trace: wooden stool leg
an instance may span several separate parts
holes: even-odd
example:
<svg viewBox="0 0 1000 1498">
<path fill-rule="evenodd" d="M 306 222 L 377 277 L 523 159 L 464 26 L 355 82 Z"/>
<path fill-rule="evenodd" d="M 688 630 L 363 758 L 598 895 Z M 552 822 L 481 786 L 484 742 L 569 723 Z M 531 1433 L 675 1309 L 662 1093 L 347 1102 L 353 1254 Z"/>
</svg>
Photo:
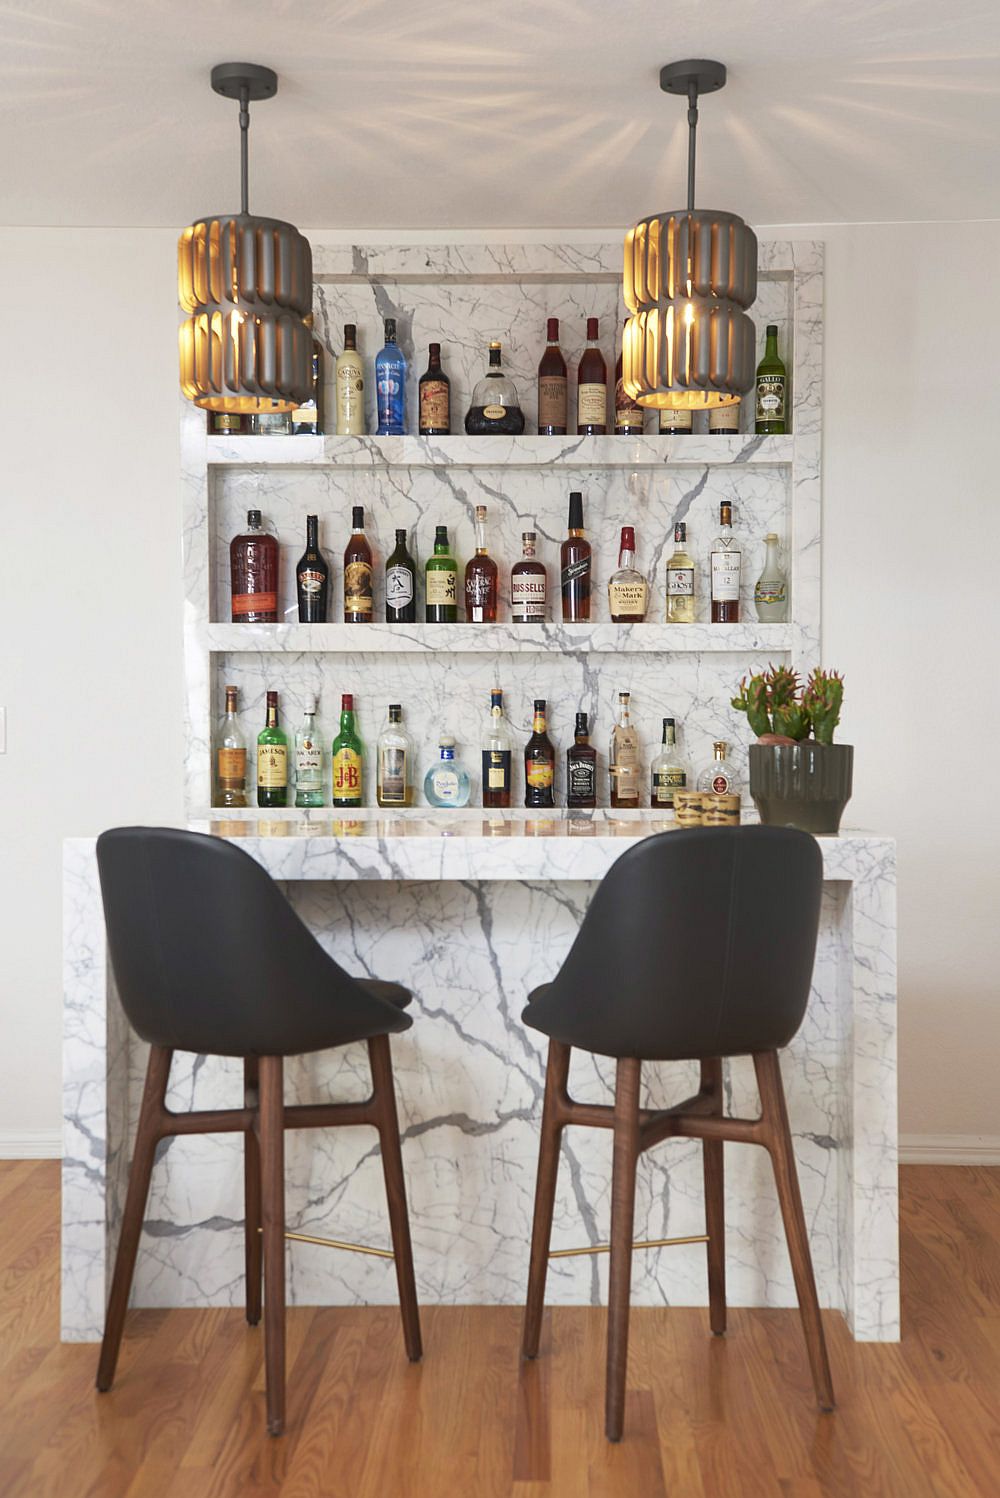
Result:
<svg viewBox="0 0 1000 1498">
<path fill-rule="evenodd" d="M 261 1172 L 259 1140 L 255 1128 L 251 1127 L 244 1135 L 245 1255 L 245 1292 L 246 1320 L 251 1326 L 259 1323 L 261 1312 L 262 1245 L 261 1236 Z M 244 1107 L 257 1111 L 259 1103 L 258 1063 L 256 1057 L 247 1057 L 244 1061 Z"/>
<path fill-rule="evenodd" d="M 619 1441 L 623 1435 L 627 1364 L 636 1171 L 639 1149 L 639 1091 L 641 1063 L 638 1059 L 622 1058 L 617 1062 L 614 1126 L 606 1394 L 606 1436 L 611 1441 Z"/>
<path fill-rule="evenodd" d="M 150 1051 L 124 1210 L 114 1269 L 96 1381 L 96 1388 L 103 1393 L 111 1388 L 115 1373 L 145 1211 L 156 1146 L 161 1135 L 162 1118 L 172 1056 L 172 1050 L 153 1046 Z"/>
<path fill-rule="evenodd" d="M 726 1329 L 725 1215 L 724 1206 L 724 1144 L 722 1140 L 704 1139 L 703 1147 L 704 1188 L 707 1243 L 707 1264 L 711 1331 L 716 1335 L 723 1335 Z M 711 1089 L 715 1102 L 712 1113 L 721 1116 L 723 1112 L 722 1059 L 715 1058 L 701 1062 L 702 1090 Z"/>
<path fill-rule="evenodd" d="M 405 1186 L 391 1060 L 389 1036 L 383 1035 L 370 1038 L 368 1046 L 384 1177 L 405 1346 L 410 1362 L 420 1361 L 422 1354 L 422 1345 Z"/>
<path fill-rule="evenodd" d="M 260 1104 L 259 1109 L 263 1235 L 265 1351 L 267 1421 L 269 1433 L 276 1436 L 283 1432 L 285 1413 L 285 1250 L 283 1061 L 281 1057 L 261 1057 L 259 1061 Z"/>
<path fill-rule="evenodd" d="M 767 1136 L 766 1146 L 771 1157 L 816 1394 L 821 1409 L 828 1412 L 836 1407 L 809 1246 L 777 1053 L 769 1052 L 753 1056 Z"/>
<path fill-rule="evenodd" d="M 558 1104 L 566 1094 L 571 1053 L 571 1047 L 555 1040 L 549 1040 L 533 1219 L 527 1294 L 522 1339 L 522 1356 L 529 1359 L 537 1357 L 539 1349 L 561 1138 L 563 1125 L 558 1121 Z"/>
</svg>

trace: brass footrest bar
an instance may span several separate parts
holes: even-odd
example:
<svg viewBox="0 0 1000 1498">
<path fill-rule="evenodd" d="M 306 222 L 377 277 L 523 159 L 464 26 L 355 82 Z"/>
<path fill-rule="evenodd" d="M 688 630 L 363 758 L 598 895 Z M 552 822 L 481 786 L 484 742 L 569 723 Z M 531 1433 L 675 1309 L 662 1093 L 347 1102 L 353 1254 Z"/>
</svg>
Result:
<svg viewBox="0 0 1000 1498">
<path fill-rule="evenodd" d="M 633 1251 L 691 1244 L 708 1243 L 710 1238 L 707 1234 L 703 1234 L 637 1242 L 632 1243 Z M 611 1252 L 609 1243 L 578 1248 L 563 1249 L 550 1251 L 548 1257 L 554 1259 L 583 1255 L 593 1255 Z"/>
<path fill-rule="evenodd" d="M 362 1245 L 316 1236 L 287 1231 L 283 1235 L 286 1240 L 304 1243 L 386 1259 L 394 1259 L 394 1251 Z M 258 1227 L 258 1232 L 262 1233 L 262 1229 Z"/>
</svg>

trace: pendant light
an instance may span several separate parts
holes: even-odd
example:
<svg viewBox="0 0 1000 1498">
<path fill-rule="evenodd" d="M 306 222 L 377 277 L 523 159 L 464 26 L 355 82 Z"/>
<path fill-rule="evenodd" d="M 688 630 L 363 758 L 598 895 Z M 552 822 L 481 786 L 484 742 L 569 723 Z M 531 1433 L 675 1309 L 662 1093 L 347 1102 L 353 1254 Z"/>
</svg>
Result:
<svg viewBox="0 0 1000 1498">
<path fill-rule="evenodd" d="M 255 64 L 225 63 L 212 68 L 211 85 L 217 93 L 240 102 L 241 211 L 200 218 L 183 231 L 178 244 L 179 302 L 187 318 L 179 330 L 180 380 L 183 394 L 201 408 L 223 412 L 290 411 L 312 395 L 312 257 L 309 242 L 289 223 L 248 213 L 248 142 L 250 101 L 273 97 L 277 90 L 278 76 L 269 68 Z"/>
<path fill-rule="evenodd" d="M 659 75 L 662 91 L 688 97 L 688 184 L 686 209 L 661 213 L 639 221 L 625 236 L 623 297 L 631 312 L 623 336 L 623 383 L 628 395 L 640 405 L 657 408 L 701 409 L 732 404 L 752 385 L 755 367 L 755 329 L 745 310 L 753 304 L 757 289 L 757 238 L 738 215 L 694 207 L 695 158 L 699 95 L 723 88 L 727 75 L 723 63 L 692 59 L 663 66 Z"/>
</svg>

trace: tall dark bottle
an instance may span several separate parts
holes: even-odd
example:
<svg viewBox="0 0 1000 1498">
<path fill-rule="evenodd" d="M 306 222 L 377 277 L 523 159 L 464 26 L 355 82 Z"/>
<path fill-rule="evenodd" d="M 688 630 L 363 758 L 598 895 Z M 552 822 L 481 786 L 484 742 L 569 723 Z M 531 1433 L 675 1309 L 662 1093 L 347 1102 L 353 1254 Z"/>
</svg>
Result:
<svg viewBox="0 0 1000 1498">
<path fill-rule="evenodd" d="M 352 512 L 352 532 L 344 554 L 344 621 L 354 623 L 371 622 L 373 618 L 372 551 L 364 531 L 364 507 L 354 506 Z"/>
<path fill-rule="evenodd" d="M 596 804 L 597 751 L 590 743 L 588 713 L 579 711 L 576 715 L 574 744 L 567 752 L 567 806 L 571 808 L 595 808 Z"/>
<path fill-rule="evenodd" d="M 440 343 L 434 342 L 429 344 L 429 362 L 427 370 L 420 378 L 418 388 L 418 434 L 429 436 L 448 435 L 450 431 L 450 379 L 441 367 Z"/>
<path fill-rule="evenodd" d="M 385 575 L 385 617 L 387 622 L 414 622 L 416 618 L 416 564 L 408 549 L 407 530 L 398 527 L 395 531 L 395 547 L 386 562 Z"/>
<path fill-rule="evenodd" d="M 533 730 L 524 750 L 525 782 L 525 806 L 531 808 L 550 808 L 554 806 L 554 775 L 555 751 L 547 733 L 546 714 L 546 700 L 537 698 L 534 702 Z"/>
<path fill-rule="evenodd" d="M 561 546 L 561 584 L 562 618 L 564 622 L 585 622 L 590 620 L 592 550 L 583 528 L 582 492 L 571 492 L 569 498 L 568 534 Z"/>
<path fill-rule="evenodd" d="M 597 318 L 587 318 L 587 344 L 581 356 L 577 373 L 577 432 L 582 435 L 604 435 L 607 430 L 607 367 L 597 342 L 599 324 Z"/>
<path fill-rule="evenodd" d="M 326 623 L 328 615 L 329 569 L 318 543 L 318 516 L 307 515 L 307 529 L 306 548 L 296 567 L 296 583 L 299 621 L 306 623 Z"/>
<path fill-rule="evenodd" d="M 565 435 L 568 429 L 567 412 L 567 366 L 559 345 L 559 319 L 550 317 L 547 321 L 547 345 L 539 364 L 537 377 L 538 427 L 539 435 Z"/>
</svg>

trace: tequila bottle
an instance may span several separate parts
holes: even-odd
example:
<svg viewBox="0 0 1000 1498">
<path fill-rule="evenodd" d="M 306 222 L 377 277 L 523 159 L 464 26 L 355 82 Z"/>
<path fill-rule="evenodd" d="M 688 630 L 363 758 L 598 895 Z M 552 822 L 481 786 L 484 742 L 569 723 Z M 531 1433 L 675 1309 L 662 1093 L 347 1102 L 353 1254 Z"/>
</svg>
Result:
<svg viewBox="0 0 1000 1498">
<path fill-rule="evenodd" d="M 377 762 L 376 800 L 380 807 L 405 807 L 411 804 L 412 791 L 411 782 L 412 748 L 409 736 L 402 726 L 402 710 L 400 704 L 389 704 L 387 720 L 378 739 Z"/>
<path fill-rule="evenodd" d="M 259 807 L 283 807 L 287 805 L 288 791 L 288 744 L 287 737 L 279 723 L 277 691 L 267 690 L 266 695 L 266 723 L 257 740 L 257 803 Z"/>
<path fill-rule="evenodd" d="M 695 619 L 695 604 L 694 561 L 687 551 L 687 524 L 679 521 L 674 528 L 674 552 L 668 560 L 666 570 L 666 622 L 681 623 L 693 623 Z"/>
<path fill-rule="evenodd" d="M 664 718 L 661 750 L 651 764 L 651 806 L 655 809 L 672 809 L 674 802 L 674 791 L 687 787 L 687 771 L 677 753 L 675 719 Z"/>
<path fill-rule="evenodd" d="M 217 772 L 216 805 L 223 807 L 246 807 L 246 745 L 237 720 L 237 705 L 238 689 L 234 686 L 225 686 L 225 714 L 221 721 L 218 735 L 216 760 Z"/>
<path fill-rule="evenodd" d="M 316 703 L 314 699 L 307 699 L 303 720 L 296 733 L 295 740 L 295 807 L 300 808 L 322 807 L 323 803 L 323 764 L 322 747 L 317 736 L 315 723 Z"/>
<path fill-rule="evenodd" d="M 610 804 L 616 808 L 638 807 L 640 766 L 638 734 L 630 722 L 630 692 L 619 692 L 619 717 L 611 735 L 609 758 Z"/>
<path fill-rule="evenodd" d="M 494 689 L 491 693 L 491 706 L 485 729 L 482 747 L 482 805 L 487 808 L 505 808 L 511 805 L 512 759 L 511 739 L 503 709 L 503 695 L 501 689 Z"/>
<path fill-rule="evenodd" d="M 754 593 L 755 611 L 760 622 L 784 622 L 787 617 L 787 586 L 785 574 L 779 559 L 779 536 L 775 533 L 768 533 L 765 538 L 766 554 L 761 574 L 756 583 Z"/>
<path fill-rule="evenodd" d="M 468 804 L 470 793 L 470 778 L 467 771 L 456 759 L 454 739 L 449 736 L 442 736 L 439 741 L 439 760 L 427 772 L 424 783 L 424 793 L 429 804 L 435 808 L 463 807 Z"/>
<path fill-rule="evenodd" d="M 343 694 L 339 733 L 333 742 L 331 754 L 332 768 L 332 804 L 337 807 L 359 807 L 363 805 L 363 778 L 364 748 L 356 728 L 353 694 Z"/>
</svg>

